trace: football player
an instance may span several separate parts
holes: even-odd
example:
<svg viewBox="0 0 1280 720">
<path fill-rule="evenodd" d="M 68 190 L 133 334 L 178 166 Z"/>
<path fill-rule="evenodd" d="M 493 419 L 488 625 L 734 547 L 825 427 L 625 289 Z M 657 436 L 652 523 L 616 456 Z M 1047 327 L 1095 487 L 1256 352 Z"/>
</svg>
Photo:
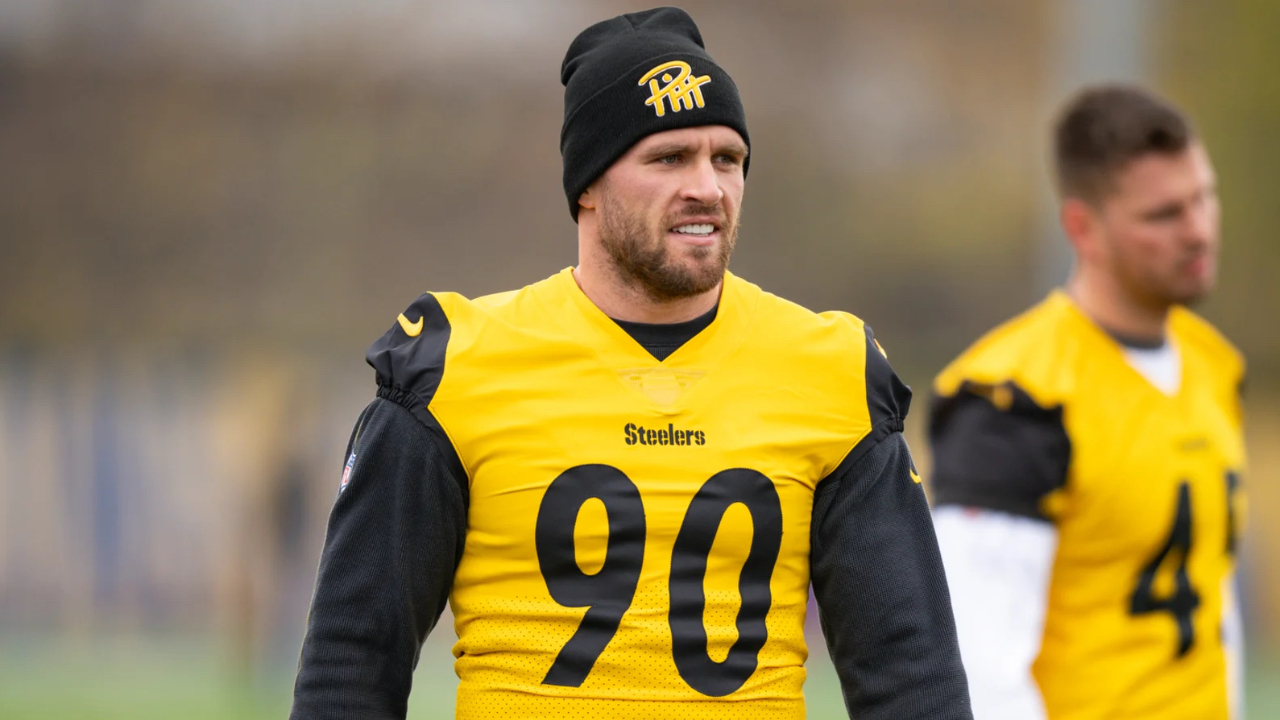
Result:
<svg viewBox="0 0 1280 720">
<path fill-rule="evenodd" d="M 843 312 L 813 314 L 725 271 L 737 232 L 750 144 L 742 106 L 734 82 L 706 53 L 696 24 L 680 9 L 662 8 L 617 17 L 586 29 L 571 44 L 561 70 L 566 92 L 561 144 L 567 204 L 578 225 L 578 265 L 519 290 L 472 300 L 444 292 L 421 295 L 369 350 L 379 396 L 361 414 L 347 450 L 344 483 L 331 514 L 295 690 L 292 718 L 403 718 L 419 647 L 449 601 L 456 629 L 459 718 L 643 719 L 804 718 L 804 620 L 811 581 L 850 713 L 862 720 L 971 718 L 942 565 L 926 501 L 900 433 L 910 398 L 862 321 Z"/>
<path fill-rule="evenodd" d="M 1240 480 L 1245 460 L 1238 393 L 1245 373 L 1241 355 L 1208 322 L 1187 309 L 1213 288 L 1219 244 L 1219 204 L 1210 156 L 1184 116 L 1167 102 L 1138 87 L 1102 86 L 1085 89 L 1066 106 L 1055 126 L 1054 155 L 1062 227 L 1075 252 L 1075 267 L 1065 287 L 980 339 L 937 377 L 930 423 L 935 514 L 976 716 L 984 720 L 1180 719 L 1209 720 L 1228 718 L 1230 679 L 1240 666 L 1231 581 L 1241 518 Z"/>
</svg>

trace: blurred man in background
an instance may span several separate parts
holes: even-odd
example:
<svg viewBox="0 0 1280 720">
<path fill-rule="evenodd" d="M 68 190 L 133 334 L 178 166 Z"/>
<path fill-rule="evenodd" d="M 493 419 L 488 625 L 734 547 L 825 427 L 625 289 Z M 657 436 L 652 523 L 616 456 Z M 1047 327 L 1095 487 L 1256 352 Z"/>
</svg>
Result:
<svg viewBox="0 0 1280 720">
<path fill-rule="evenodd" d="M 419 648 L 449 600 L 455 615 L 459 718 L 803 718 L 804 612 L 811 581 L 849 710 L 859 720 L 971 718 L 941 561 L 924 495 L 900 432 L 911 399 L 862 321 L 843 313 L 814 314 L 726 273 L 737 230 L 750 149 L 744 114 L 734 82 L 705 52 L 698 28 L 682 10 L 662 8 L 601 22 L 580 33 L 565 57 L 564 187 L 580 240 L 578 266 L 520 290 L 471 301 L 452 293 L 423 294 L 368 352 L 380 390 L 357 422 L 329 526 L 295 689 L 293 718 L 403 717 Z"/>
<path fill-rule="evenodd" d="M 982 338 L 937 376 L 930 429 L 934 455 L 935 520 L 954 600 L 958 629 L 976 716 L 984 720 L 1095 718 L 1226 719 L 1238 696 L 1239 632 L 1232 583 L 1244 455 L 1239 398 L 1245 364 L 1234 347 L 1187 307 L 1213 288 L 1219 243 L 1219 207 L 1210 157 L 1181 112 L 1138 87 L 1109 86 L 1086 89 L 1065 107 L 1055 128 L 1055 165 L 1061 224 L 1075 251 L 1076 266 L 1065 288 Z"/>
</svg>

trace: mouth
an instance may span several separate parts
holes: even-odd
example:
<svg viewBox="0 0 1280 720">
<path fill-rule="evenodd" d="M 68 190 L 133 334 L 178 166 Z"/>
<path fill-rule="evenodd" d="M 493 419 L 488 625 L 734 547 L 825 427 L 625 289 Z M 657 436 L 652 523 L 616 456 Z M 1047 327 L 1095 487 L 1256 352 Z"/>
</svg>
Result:
<svg viewBox="0 0 1280 720">
<path fill-rule="evenodd" d="M 1209 267 L 1210 259 L 1207 254 L 1201 254 L 1184 261 L 1181 266 L 1182 271 L 1187 274 L 1198 277 L 1207 274 Z"/>
<path fill-rule="evenodd" d="M 720 221 L 712 218 L 696 218 L 689 220 L 685 220 L 669 229 L 668 234 L 674 236 L 680 242 L 698 246 L 709 246 L 715 244 L 720 235 L 721 227 Z"/>
</svg>

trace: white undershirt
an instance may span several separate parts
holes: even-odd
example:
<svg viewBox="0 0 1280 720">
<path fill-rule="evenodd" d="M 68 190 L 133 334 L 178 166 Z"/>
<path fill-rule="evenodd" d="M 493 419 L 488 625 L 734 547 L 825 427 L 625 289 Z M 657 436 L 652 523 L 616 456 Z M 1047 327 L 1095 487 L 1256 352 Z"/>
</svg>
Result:
<svg viewBox="0 0 1280 720">
<path fill-rule="evenodd" d="M 1041 647 L 1051 575 L 1058 542 L 1057 528 L 1051 523 L 995 511 L 946 505 L 934 511 L 934 523 L 951 594 L 962 658 L 968 677 L 974 720 L 1044 720 L 1046 715 L 1041 694 L 1030 669 Z M 1224 581 L 1223 640 L 1227 656 L 1229 701 L 1232 718 L 1243 718 L 1243 640 L 1237 596 L 1231 577 Z M 1170 342 L 1157 349 L 1124 348 L 1127 361 L 1155 387 L 1169 396 L 1177 394 L 1181 381 L 1181 358 L 1176 345 Z"/>
<path fill-rule="evenodd" d="M 1182 376 L 1181 357 L 1177 346 L 1171 339 L 1158 348 L 1143 348 L 1124 346 L 1124 355 L 1129 365 L 1146 378 L 1152 385 L 1165 394 L 1171 396 L 1175 395 L 1179 392 Z"/>
</svg>

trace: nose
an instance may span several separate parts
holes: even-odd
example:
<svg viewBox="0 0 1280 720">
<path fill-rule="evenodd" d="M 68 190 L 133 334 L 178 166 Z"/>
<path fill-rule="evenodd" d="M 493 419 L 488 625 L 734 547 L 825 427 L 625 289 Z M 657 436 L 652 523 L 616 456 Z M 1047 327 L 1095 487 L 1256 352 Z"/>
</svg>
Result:
<svg viewBox="0 0 1280 720">
<path fill-rule="evenodd" d="M 690 164 L 682 194 L 684 199 L 694 201 L 707 206 L 713 206 L 719 203 L 723 197 L 724 193 L 720 186 L 717 172 L 710 157 L 700 157 L 697 161 Z"/>
<path fill-rule="evenodd" d="M 1213 203 L 1201 202 L 1193 205 L 1187 217 L 1187 223 L 1185 227 L 1185 240 L 1190 244 L 1201 247 L 1212 243 L 1217 233 L 1217 224 L 1216 207 Z"/>
</svg>

